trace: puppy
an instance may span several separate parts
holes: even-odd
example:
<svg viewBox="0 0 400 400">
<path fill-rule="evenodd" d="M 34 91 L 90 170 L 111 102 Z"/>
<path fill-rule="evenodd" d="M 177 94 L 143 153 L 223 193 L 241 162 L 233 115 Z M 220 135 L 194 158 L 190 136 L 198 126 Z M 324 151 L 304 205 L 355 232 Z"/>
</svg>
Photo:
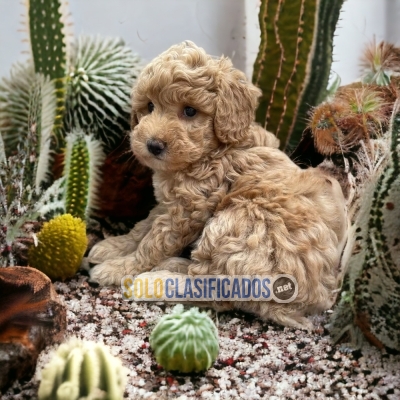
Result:
<svg viewBox="0 0 400 400">
<path fill-rule="evenodd" d="M 103 285 L 119 284 L 124 275 L 135 275 L 154 270 L 149 274 L 166 277 L 174 273 L 193 275 L 265 275 L 290 274 L 298 281 L 298 293 L 296 299 L 290 303 L 244 301 L 206 304 L 222 310 L 236 308 L 254 313 L 263 319 L 270 319 L 286 326 L 311 329 L 312 325 L 305 315 L 329 308 L 334 302 L 341 254 L 346 240 L 347 220 L 343 195 L 338 181 L 315 169 L 302 170 L 277 148 L 278 143 L 275 137 L 254 123 L 254 114 L 261 91 L 247 81 L 243 73 L 235 69 L 228 58 L 213 59 L 193 43 L 187 41 L 172 47 L 152 61 L 142 72 L 132 92 L 132 120 L 131 147 L 138 160 L 154 170 L 153 183 L 158 204 L 150 213 L 148 218 L 138 223 L 129 234 L 104 240 L 89 251 L 88 262 L 98 264 L 91 271 L 91 279 Z M 195 246 L 190 260 L 178 257 L 187 245 Z"/>
</svg>

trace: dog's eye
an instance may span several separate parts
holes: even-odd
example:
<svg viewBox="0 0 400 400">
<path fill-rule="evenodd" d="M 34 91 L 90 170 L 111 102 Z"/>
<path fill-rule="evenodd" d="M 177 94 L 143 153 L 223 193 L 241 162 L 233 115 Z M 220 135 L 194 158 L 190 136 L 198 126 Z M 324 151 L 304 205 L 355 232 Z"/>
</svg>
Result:
<svg viewBox="0 0 400 400">
<path fill-rule="evenodd" d="M 153 113 L 152 112 L 154 109 L 154 104 L 151 102 L 149 102 L 148 105 L 148 109 L 149 113 Z"/>
<path fill-rule="evenodd" d="M 184 108 L 184 112 L 183 112 L 186 117 L 191 117 L 195 116 L 197 112 L 196 109 L 193 108 L 188 106 Z"/>
</svg>

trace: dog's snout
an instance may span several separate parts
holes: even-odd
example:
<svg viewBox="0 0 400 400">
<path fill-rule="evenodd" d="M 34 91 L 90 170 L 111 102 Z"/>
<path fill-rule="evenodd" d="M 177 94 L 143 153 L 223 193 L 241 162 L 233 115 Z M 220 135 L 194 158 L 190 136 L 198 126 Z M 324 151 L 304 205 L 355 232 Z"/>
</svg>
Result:
<svg viewBox="0 0 400 400">
<path fill-rule="evenodd" d="M 166 143 L 162 141 L 154 139 L 151 139 L 147 141 L 147 148 L 150 153 L 156 156 L 161 154 L 162 153 L 163 153 L 166 148 Z"/>
</svg>

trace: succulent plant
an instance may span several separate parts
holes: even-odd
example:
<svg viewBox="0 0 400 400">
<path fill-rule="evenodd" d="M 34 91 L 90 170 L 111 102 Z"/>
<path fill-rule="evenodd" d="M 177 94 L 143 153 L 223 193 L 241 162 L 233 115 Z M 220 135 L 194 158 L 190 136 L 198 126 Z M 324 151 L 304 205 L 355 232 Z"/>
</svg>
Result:
<svg viewBox="0 0 400 400">
<path fill-rule="evenodd" d="M 372 85 L 355 84 L 339 88 L 335 94 L 327 101 L 314 108 L 311 112 L 311 116 L 309 124 L 314 140 L 314 145 L 321 154 L 329 156 L 333 154 L 343 154 L 353 150 L 360 145 L 360 141 L 368 142 L 370 139 L 374 139 L 382 136 L 388 127 L 391 112 L 395 98 L 395 93 L 389 88 Z"/>
<path fill-rule="evenodd" d="M 31 89 L 35 79 L 35 71 L 31 62 L 26 64 L 15 64 L 12 69 L 9 78 L 3 78 L 0 84 L 0 132 L 3 138 L 7 155 L 11 155 L 11 151 L 15 151 L 18 142 L 22 136 L 25 136 L 28 128 L 28 120 L 30 96 Z"/>
<path fill-rule="evenodd" d="M 65 153 L 64 167 L 65 187 L 65 207 L 66 211 L 74 216 L 84 219 L 87 217 L 90 211 L 96 208 L 97 200 L 97 189 L 100 178 L 100 169 L 105 157 L 100 142 L 91 136 L 86 135 L 81 131 L 77 131 L 67 135 L 66 140 L 67 145 Z"/>
<path fill-rule="evenodd" d="M 37 236 L 37 244 L 30 247 L 29 252 L 28 261 L 30 266 L 36 268 L 54 280 L 59 279 L 63 280 L 74 275 L 77 271 L 80 265 L 87 246 L 86 227 L 85 223 L 79 218 L 75 218 L 69 214 L 64 214 L 53 219 L 45 223 Z"/>
<path fill-rule="evenodd" d="M 106 38 L 87 36 L 80 36 L 72 49 L 70 68 L 68 78 L 65 127 L 68 132 L 80 128 L 93 133 L 95 137 L 103 142 L 108 150 L 112 149 L 115 144 L 119 144 L 130 128 L 130 93 L 132 85 L 138 74 L 140 65 L 138 56 L 133 53 L 120 38 Z"/>
<path fill-rule="evenodd" d="M 175 370 L 186 373 L 191 372 L 197 372 L 209 369 L 217 357 L 219 349 L 217 328 L 209 316 L 205 313 L 200 313 L 195 306 L 186 312 L 181 304 L 174 307 L 172 314 L 166 315 L 161 318 L 152 332 L 150 338 L 150 344 L 153 349 L 157 362 L 167 370 Z"/>
<path fill-rule="evenodd" d="M 395 47 L 393 44 L 385 42 L 380 42 L 378 45 L 375 40 L 366 47 L 362 59 L 361 64 L 364 69 L 362 79 L 363 83 L 375 84 L 383 86 L 389 85 L 392 76 L 399 76 L 400 72 L 400 48 Z"/>
<path fill-rule="evenodd" d="M 253 83 L 264 91 L 256 115 L 256 120 L 279 138 L 283 149 L 290 150 L 300 141 L 303 131 L 307 123 L 307 114 L 310 108 L 319 104 L 326 96 L 332 58 L 332 48 L 333 36 L 343 0 L 293 0 L 289 2 L 262 0 L 259 15 L 261 34 L 261 41 L 257 58 L 254 65 Z"/>
<path fill-rule="evenodd" d="M 53 84 L 56 90 L 56 98 L 53 104 L 56 111 L 53 122 L 52 131 L 61 141 L 63 132 L 62 125 L 62 118 L 64 113 L 65 93 L 65 79 L 68 59 L 67 56 L 67 46 L 66 27 L 67 17 L 66 8 L 62 0 L 29 0 L 26 2 L 28 10 L 28 28 L 34 67 L 35 72 L 41 74 L 50 80 Z"/>
<path fill-rule="evenodd" d="M 335 341 L 345 338 L 359 348 L 365 339 L 380 348 L 386 347 L 400 351 L 400 259 L 399 255 L 400 231 L 400 108 L 396 101 L 389 129 L 384 136 L 372 144 L 374 150 L 369 156 L 359 157 L 359 162 L 364 160 L 363 170 L 368 170 L 367 178 L 355 188 L 355 200 L 350 210 L 356 210 L 349 238 L 351 252 L 348 264 L 348 273 L 345 278 L 339 303 L 333 315 L 330 330 Z"/>
<path fill-rule="evenodd" d="M 71 338 L 68 342 L 60 345 L 51 360 L 42 371 L 42 378 L 39 389 L 38 396 L 39 400 L 82 400 L 86 399 L 99 400 L 103 399 L 116 400 L 122 400 L 125 388 L 127 371 L 122 365 L 121 361 L 117 358 L 111 355 L 109 349 L 105 346 L 101 344 L 89 341 L 83 341 L 76 338 Z"/>
<path fill-rule="evenodd" d="M 86 220 L 96 207 L 96 194 L 100 179 L 101 167 L 105 159 L 102 149 L 112 150 L 121 141 L 129 127 L 130 101 L 130 89 L 139 69 L 138 57 L 119 39 L 107 39 L 84 37 L 78 39 L 75 46 L 71 46 L 68 25 L 66 2 L 59 0 L 26 0 L 27 14 L 26 24 L 30 42 L 31 58 L 25 65 L 19 64 L 11 70 L 11 76 L 0 83 L 0 194 L 0 266 L 20 264 L 25 266 L 28 246 L 33 243 L 35 234 L 43 221 L 67 212 Z M 60 178 L 56 171 L 65 148 L 64 175 Z"/>
<path fill-rule="evenodd" d="M 37 231 L 39 214 L 35 208 L 35 204 L 40 195 L 40 182 L 45 179 L 45 174 L 38 177 L 47 161 L 42 162 L 39 153 L 39 148 L 43 150 L 42 157 L 48 158 L 48 154 L 40 144 L 46 141 L 41 137 L 41 132 L 47 132 L 46 128 L 42 129 L 43 121 L 47 119 L 43 117 L 43 104 L 36 101 L 38 97 L 43 98 L 41 89 L 49 82 L 39 75 L 36 84 L 30 88 L 30 100 L 27 105 L 26 118 L 26 128 L 21 133 L 16 142 L 16 147 L 7 158 L 4 142 L 1 139 L 1 146 L 0 177 L 0 266 L 17 265 L 26 259 L 27 246 L 33 242 L 33 234 Z"/>
</svg>

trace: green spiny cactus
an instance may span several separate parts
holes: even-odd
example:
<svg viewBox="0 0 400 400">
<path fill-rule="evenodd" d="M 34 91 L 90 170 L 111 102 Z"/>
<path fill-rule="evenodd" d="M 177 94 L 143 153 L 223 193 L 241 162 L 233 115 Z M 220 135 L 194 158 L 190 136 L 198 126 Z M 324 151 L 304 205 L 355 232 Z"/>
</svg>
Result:
<svg viewBox="0 0 400 400">
<path fill-rule="evenodd" d="M 127 47 L 121 39 L 81 36 L 76 42 L 72 52 L 70 70 L 68 78 L 68 87 L 66 107 L 67 111 L 65 121 L 67 132 L 77 128 L 81 128 L 93 133 L 96 138 L 103 141 L 109 150 L 124 137 L 130 126 L 130 93 L 133 83 L 139 72 L 139 58 Z"/>
<path fill-rule="evenodd" d="M 361 345 L 363 341 L 363 335 L 372 343 L 381 348 L 385 347 L 400 350 L 400 104 L 398 99 L 395 104 L 389 131 L 380 141 L 388 144 L 383 154 L 375 147 L 369 177 L 359 197 L 357 208 L 359 208 L 352 230 L 354 244 L 348 267 L 349 272 L 344 282 L 342 295 L 338 306 L 334 313 L 331 325 L 331 333 L 335 341 L 344 336 L 357 346 Z"/>
<path fill-rule="evenodd" d="M 332 47 L 333 35 L 339 15 L 343 0 L 295 0 L 288 2 L 284 2 L 276 0 L 262 0 L 259 17 L 261 32 L 261 40 L 259 52 L 254 65 L 253 83 L 261 89 L 263 93 L 256 115 L 256 120 L 277 136 L 280 140 L 283 148 L 293 148 L 299 141 L 307 122 L 307 113 L 311 106 L 315 106 L 325 98 L 332 59 Z"/>
<path fill-rule="evenodd" d="M 157 362 L 167 370 L 177 370 L 184 373 L 191 372 L 197 372 L 209 369 L 217 357 L 219 349 L 218 340 L 218 332 L 214 324 L 210 318 L 206 313 L 200 313 L 196 307 L 184 312 L 183 305 L 178 305 L 174 307 L 173 313 L 162 317 L 152 332 L 150 338 L 150 344 L 154 351 Z"/>
<path fill-rule="evenodd" d="M 54 280 L 59 279 L 63 280 L 73 276 L 77 271 L 80 265 L 87 246 L 86 227 L 85 223 L 79 218 L 75 218 L 69 214 L 64 214 L 53 219 L 45 223 L 37 236 L 37 245 L 33 245 L 29 250 L 29 254 L 28 261 L 30 266 L 36 268 Z"/>
<path fill-rule="evenodd" d="M 11 156 L 11 152 L 15 151 L 18 142 L 22 136 L 25 136 L 28 129 L 28 119 L 30 96 L 32 85 L 34 84 L 36 77 L 32 63 L 24 64 L 15 64 L 12 69 L 10 74 L 10 78 L 3 78 L 0 84 L 0 132 L 4 141 L 6 154 Z"/>
<path fill-rule="evenodd" d="M 65 184 L 65 208 L 67 212 L 73 215 L 84 219 L 89 215 L 90 211 L 96 209 L 98 200 L 97 195 L 97 191 L 100 178 L 100 168 L 105 158 L 100 142 L 91 137 L 86 135 L 81 131 L 77 131 L 70 134 L 66 137 L 67 148 L 65 154 L 65 166 L 64 170 Z"/>
<path fill-rule="evenodd" d="M 39 400 L 73 400 L 96 399 L 122 400 L 126 383 L 127 369 L 123 367 L 121 361 L 117 358 L 112 356 L 107 347 L 98 343 L 71 338 L 69 342 L 61 345 L 57 350 L 52 359 L 42 371 L 42 380 L 40 384 L 38 395 Z"/>
<path fill-rule="evenodd" d="M 24 66 L 18 65 L 12 70 L 10 79 L 4 79 L 0 86 L 0 207 L 0 262 L 2 266 L 26 263 L 26 253 L 43 221 L 66 212 L 85 219 L 96 206 L 96 193 L 103 160 L 102 146 L 111 149 L 111 145 L 118 142 L 129 127 L 129 90 L 138 70 L 138 59 L 120 40 L 81 38 L 74 49 L 68 46 L 65 30 L 67 20 L 64 0 L 27 0 L 28 19 L 27 24 L 33 58 Z M 65 143 L 65 132 L 70 132 L 66 148 L 64 176 L 54 182 L 51 173 L 52 154 L 62 151 Z M 65 87 L 68 79 L 68 105 L 72 107 L 64 119 Z M 92 127 L 98 137 L 107 143 L 101 144 L 90 136 Z"/>
<path fill-rule="evenodd" d="M 29 33 L 35 72 L 40 73 L 49 78 L 54 83 L 56 90 L 57 104 L 56 102 L 57 110 L 56 117 L 54 121 L 54 127 L 55 131 L 60 130 L 62 125 L 62 117 L 64 112 L 65 92 L 65 79 L 67 67 L 67 61 L 66 38 L 64 33 L 66 17 L 63 11 L 62 2 L 59 0 L 28 0 Z"/>
<path fill-rule="evenodd" d="M 53 83 L 41 73 L 35 74 L 31 65 L 25 66 L 17 64 L 12 70 L 10 79 L 4 79 L 0 87 L 0 133 L 3 137 L 7 156 L 15 154 L 18 144 L 32 147 L 32 143 L 26 143 L 29 129 L 34 129 L 35 135 L 31 138 L 37 147 L 35 151 L 35 168 L 30 175 L 24 175 L 29 184 L 33 183 L 38 191 L 42 183 L 48 180 L 48 173 L 50 157 L 50 146 L 54 120 L 56 116 L 56 91 Z"/>
</svg>

